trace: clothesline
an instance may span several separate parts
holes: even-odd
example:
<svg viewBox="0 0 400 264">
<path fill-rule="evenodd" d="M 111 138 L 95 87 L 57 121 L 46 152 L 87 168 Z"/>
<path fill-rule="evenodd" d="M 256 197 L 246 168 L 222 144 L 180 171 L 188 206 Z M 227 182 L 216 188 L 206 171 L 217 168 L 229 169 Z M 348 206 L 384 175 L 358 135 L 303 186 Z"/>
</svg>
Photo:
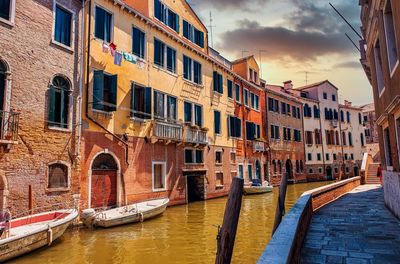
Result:
<svg viewBox="0 0 400 264">
<path fill-rule="evenodd" d="M 114 64 L 120 66 L 121 66 L 122 62 L 122 59 L 133 64 L 135 64 L 141 69 L 143 69 L 145 65 L 145 61 L 133 54 L 122 51 L 116 50 L 117 46 L 113 43 L 108 44 L 104 42 L 102 46 L 104 54 L 105 53 L 110 53 L 113 58 L 114 56 Z"/>
</svg>

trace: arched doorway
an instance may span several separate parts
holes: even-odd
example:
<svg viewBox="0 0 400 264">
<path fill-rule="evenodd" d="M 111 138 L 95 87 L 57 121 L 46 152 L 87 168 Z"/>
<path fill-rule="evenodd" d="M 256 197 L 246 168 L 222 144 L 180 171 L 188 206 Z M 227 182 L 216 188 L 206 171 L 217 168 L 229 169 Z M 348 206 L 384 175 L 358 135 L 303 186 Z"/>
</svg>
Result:
<svg viewBox="0 0 400 264">
<path fill-rule="evenodd" d="M 256 160 L 255 165 L 255 175 L 256 179 L 261 180 L 261 165 L 259 160 Z"/>
<path fill-rule="evenodd" d="M 361 176 L 359 174 L 359 170 L 358 166 L 354 166 L 354 177 L 359 176 Z"/>
<path fill-rule="evenodd" d="M 101 153 L 95 157 L 92 163 L 91 169 L 91 173 L 90 196 L 90 207 L 94 208 L 105 207 L 112 207 L 117 205 L 118 201 L 118 181 L 119 167 L 115 159 L 111 154 L 105 153 Z"/>
<path fill-rule="evenodd" d="M 327 180 L 333 180 L 333 176 L 332 169 L 329 165 L 327 168 L 326 166 L 326 170 Z"/>
<path fill-rule="evenodd" d="M 287 179 L 289 180 L 293 180 L 293 168 L 291 160 L 288 159 L 286 162 L 286 167 Z"/>
</svg>

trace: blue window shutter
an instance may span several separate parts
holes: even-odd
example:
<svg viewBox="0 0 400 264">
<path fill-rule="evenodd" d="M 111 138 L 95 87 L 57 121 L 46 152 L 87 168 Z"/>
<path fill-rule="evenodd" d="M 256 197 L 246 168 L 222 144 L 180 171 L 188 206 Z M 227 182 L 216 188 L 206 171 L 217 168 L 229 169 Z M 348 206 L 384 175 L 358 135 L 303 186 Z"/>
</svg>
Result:
<svg viewBox="0 0 400 264">
<path fill-rule="evenodd" d="M 188 39 L 189 39 L 189 25 L 187 21 L 183 20 L 183 36 Z"/>
<path fill-rule="evenodd" d="M 176 22 L 175 20 L 175 27 L 176 25 L 175 31 L 179 33 L 180 31 L 180 19 L 179 15 L 176 15 L 175 18 Z"/>
<path fill-rule="evenodd" d="M 117 99 L 117 75 L 113 75 L 109 76 L 110 80 L 110 84 L 109 91 L 110 95 L 109 102 L 107 102 L 111 105 L 108 108 L 108 110 L 112 112 L 115 111 L 116 111 Z"/>
<path fill-rule="evenodd" d="M 56 108 L 55 104 L 56 98 L 56 90 L 52 85 L 49 90 L 49 113 L 48 120 L 50 125 L 52 125 L 54 124 L 56 119 L 55 116 Z"/>
<path fill-rule="evenodd" d="M 219 92 L 218 85 L 218 74 L 215 70 L 213 73 L 213 90 Z"/>
<path fill-rule="evenodd" d="M 105 38 L 104 34 L 105 16 L 105 12 L 102 8 L 98 7 L 96 7 L 95 20 L 95 37 L 104 40 Z"/>
<path fill-rule="evenodd" d="M 162 11 L 161 4 L 159 0 L 154 0 L 154 15 L 157 19 L 162 20 Z"/>
<path fill-rule="evenodd" d="M 200 39 L 199 46 L 203 48 L 204 48 L 204 33 L 202 32 L 200 32 Z"/>
<path fill-rule="evenodd" d="M 218 81 L 219 93 L 223 94 L 223 76 L 219 74 L 218 75 Z"/>
<path fill-rule="evenodd" d="M 146 115 L 145 114 L 144 119 L 151 119 L 151 109 L 152 103 L 151 105 L 152 98 L 151 87 L 148 87 L 144 88 L 144 112 Z"/>
<path fill-rule="evenodd" d="M 102 110 L 104 109 L 103 101 L 104 99 L 104 72 L 101 70 L 95 70 L 94 72 L 93 91 L 93 101 L 92 99 L 93 105 L 93 109 Z"/>
<path fill-rule="evenodd" d="M 130 116 L 133 117 L 134 117 L 134 108 L 135 110 L 134 106 L 135 104 L 134 97 L 134 84 L 131 85 L 130 96 Z"/>
<path fill-rule="evenodd" d="M 220 119 L 221 115 L 220 112 L 216 111 L 214 111 L 214 130 L 216 134 L 220 134 L 221 132 Z"/>
</svg>

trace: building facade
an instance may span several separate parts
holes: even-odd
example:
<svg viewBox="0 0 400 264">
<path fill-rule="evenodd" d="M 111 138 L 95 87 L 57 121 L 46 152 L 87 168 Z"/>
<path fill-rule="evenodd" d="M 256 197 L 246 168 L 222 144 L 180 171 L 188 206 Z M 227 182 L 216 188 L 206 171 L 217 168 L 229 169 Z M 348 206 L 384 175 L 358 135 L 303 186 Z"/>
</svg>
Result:
<svg viewBox="0 0 400 264">
<path fill-rule="evenodd" d="M 399 65 L 400 55 L 400 42 L 399 38 L 400 34 L 400 1 L 394 1 L 372 0 L 370 1 L 360 1 L 361 9 L 361 13 L 360 17 L 362 25 L 361 29 L 364 39 L 360 42 L 361 54 L 361 62 L 368 78 L 373 88 L 376 119 L 378 131 L 381 161 L 383 169 L 384 187 L 384 193 L 386 205 L 400 218 L 400 146 L 400 141 L 398 136 L 400 131 L 400 69 Z"/>
<path fill-rule="evenodd" d="M 74 198 L 79 199 L 80 188 L 79 181 L 80 174 L 78 113 L 80 104 L 79 100 L 81 47 L 80 42 L 82 2 L 77 0 L 67 1 L 6 0 L 1 3 L 0 20 L 0 98 L 0 209 L 10 209 L 13 217 L 27 214 L 31 209 L 48 210 L 57 206 L 74 207 Z"/>
<path fill-rule="evenodd" d="M 362 108 L 363 122 L 365 129 L 366 144 L 375 144 L 379 143 L 378 130 L 378 128 L 376 124 L 376 119 L 375 108 L 374 103 L 373 103 L 365 105 L 359 107 Z"/>
<path fill-rule="evenodd" d="M 301 103 L 292 92 L 292 84 L 290 80 L 282 86 L 272 85 L 267 85 L 265 90 L 267 106 L 264 110 L 266 114 L 266 131 L 268 131 L 270 162 L 270 180 L 273 185 L 279 185 L 283 173 L 287 173 L 289 182 L 294 183 L 306 181 L 305 166 L 303 122 L 303 107 Z"/>
</svg>

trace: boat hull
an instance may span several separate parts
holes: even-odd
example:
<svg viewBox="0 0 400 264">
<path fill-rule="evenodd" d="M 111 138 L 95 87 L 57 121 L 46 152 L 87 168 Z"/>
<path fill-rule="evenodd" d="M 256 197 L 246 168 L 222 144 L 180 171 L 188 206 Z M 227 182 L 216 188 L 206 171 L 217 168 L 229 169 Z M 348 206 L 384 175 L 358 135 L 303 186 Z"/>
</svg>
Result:
<svg viewBox="0 0 400 264">
<path fill-rule="evenodd" d="M 2 239 L 5 241 L 0 241 L 0 264 L 6 261 L 22 255 L 26 254 L 35 250 L 46 246 L 50 246 L 52 242 L 61 237 L 72 222 L 79 214 L 75 211 L 73 216 L 65 221 L 60 221 L 60 223 L 50 224 L 49 225 L 50 228 L 41 228 L 37 230 L 23 236 L 15 238 L 11 237 L 6 239 Z"/>
<path fill-rule="evenodd" d="M 273 187 L 271 186 L 248 186 L 243 188 L 244 194 L 248 195 L 255 194 L 261 194 L 271 192 L 273 191 Z"/>
</svg>

